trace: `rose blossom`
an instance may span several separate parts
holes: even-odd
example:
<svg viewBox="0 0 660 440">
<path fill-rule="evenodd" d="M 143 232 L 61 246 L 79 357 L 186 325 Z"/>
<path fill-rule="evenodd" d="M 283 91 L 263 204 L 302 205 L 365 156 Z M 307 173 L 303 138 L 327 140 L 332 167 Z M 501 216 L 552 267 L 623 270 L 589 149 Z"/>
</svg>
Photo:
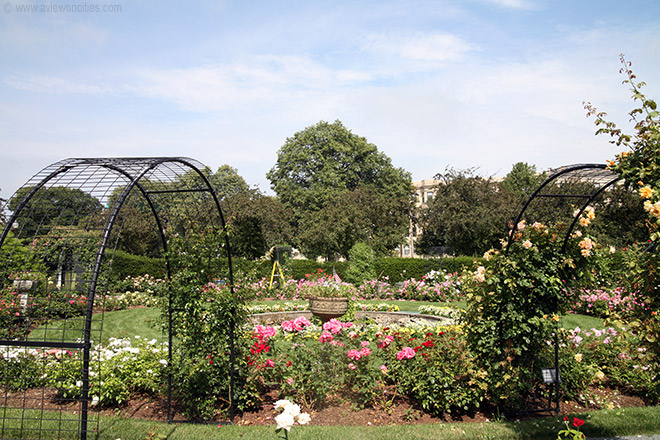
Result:
<svg viewBox="0 0 660 440">
<path fill-rule="evenodd" d="M 408 359 L 412 359 L 415 355 L 415 351 L 410 347 L 405 346 L 402 350 L 397 353 L 397 360 Z"/>
</svg>

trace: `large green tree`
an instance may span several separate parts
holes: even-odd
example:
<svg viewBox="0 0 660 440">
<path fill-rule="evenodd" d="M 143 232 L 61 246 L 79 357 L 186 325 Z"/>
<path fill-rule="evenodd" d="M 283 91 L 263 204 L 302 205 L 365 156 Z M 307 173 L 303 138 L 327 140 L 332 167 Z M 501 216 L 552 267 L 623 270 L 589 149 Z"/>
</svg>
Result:
<svg viewBox="0 0 660 440">
<path fill-rule="evenodd" d="M 267 174 L 272 187 L 282 202 L 293 210 L 296 220 L 301 228 L 312 228 L 315 221 L 324 221 L 326 225 L 336 224 L 337 214 L 330 212 L 343 196 L 350 197 L 351 192 L 367 187 L 381 200 L 394 201 L 397 207 L 404 206 L 406 213 L 411 209 L 412 192 L 411 177 L 409 173 L 392 165 L 391 159 L 362 137 L 354 134 L 339 121 L 332 123 L 321 121 L 289 137 L 279 151 L 276 164 Z M 332 259 L 336 254 L 345 256 L 355 241 L 340 246 L 336 244 L 320 245 L 321 238 L 307 230 L 300 229 L 298 244 L 308 256 L 325 256 Z M 385 228 L 402 228 L 408 226 L 409 216 L 383 209 L 382 215 L 367 225 L 363 236 L 376 236 Z M 344 217 L 350 220 L 350 213 L 344 212 Z M 317 227 L 319 234 L 328 232 Z"/>
<path fill-rule="evenodd" d="M 216 172 L 209 176 L 210 183 L 214 188 L 218 197 L 222 199 L 239 193 L 248 191 L 249 187 L 243 177 L 239 175 L 238 170 L 225 163 L 217 169 Z"/>
<path fill-rule="evenodd" d="M 516 216 L 518 206 L 512 193 L 503 190 L 497 182 L 474 174 L 474 170 L 464 170 L 460 171 L 449 169 L 444 173 L 438 174 L 435 178 L 441 181 L 433 198 L 421 212 L 420 223 L 424 231 L 417 246 L 420 252 L 424 253 L 429 246 L 448 246 L 456 255 L 480 255 L 489 249 L 498 245 L 499 239 L 505 236 L 508 222 Z"/>
<path fill-rule="evenodd" d="M 98 199 L 79 189 L 73 189 L 65 187 L 45 187 L 39 189 L 25 205 L 18 218 L 19 229 L 21 238 L 30 237 L 36 234 L 46 235 L 53 226 L 76 226 L 81 219 L 87 220 L 89 216 L 101 212 L 102 206 Z M 23 187 L 12 197 L 8 204 L 8 210 L 15 211 L 32 188 L 28 187 Z"/>
<path fill-rule="evenodd" d="M 230 232 L 230 241 L 234 255 L 250 259 L 261 258 L 272 246 L 293 243 L 294 229 L 292 222 L 293 213 L 276 198 L 264 195 L 257 190 L 248 190 L 246 191 L 238 192 L 225 199 L 225 206 L 223 206 Z"/>
<path fill-rule="evenodd" d="M 501 182 L 501 187 L 505 190 L 515 194 L 521 199 L 525 199 L 544 182 L 547 177 L 545 173 L 538 173 L 535 165 L 531 165 L 525 162 L 519 162 L 514 164 L 509 172 Z"/>
<path fill-rule="evenodd" d="M 321 256 L 331 259 L 338 255 L 348 257 L 350 249 L 358 242 L 366 243 L 379 256 L 388 255 L 406 236 L 410 222 L 410 201 L 405 198 L 391 198 L 380 193 L 372 187 L 364 186 L 351 190 L 346 190 L 333 196 L 329 203 L 321 210 L 308 212 L 301 221 L 300 236 L 303 251 L 306 255 Z"/>
</svg>

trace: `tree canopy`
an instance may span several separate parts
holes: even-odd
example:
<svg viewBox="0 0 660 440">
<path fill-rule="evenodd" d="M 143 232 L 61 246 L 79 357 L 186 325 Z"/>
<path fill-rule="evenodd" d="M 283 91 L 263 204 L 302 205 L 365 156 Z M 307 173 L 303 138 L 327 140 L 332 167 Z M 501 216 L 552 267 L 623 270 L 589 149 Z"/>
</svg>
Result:
<svg viewBox="0 0 660 440">
<path fill-rule="evenodd" d="M 397 229 L 408 225 L 409 217 L 398 211 L 384 210 L 364 225 L 366 229 L 343 238 L 347 243 L 339 245 L 332 237 L 322 238 L 331 232 L 325 229 L 337 224 L 339 218 L 333 205 L 350 203 L 342 199 L 353 197 L 366 191 L 372 192 L 378 200 L 386 201 L 389 207 L 392 200 L 397 207 L 406 206 L 405 210 L 410 210 L 412 189 L 410 174 L 401 168 L 394 167 L 389 158 L 364 138 L 354 134 L 338 120 L 333 123 L 321 121 L 289 137 L 279 151 L 276 164 L 267 174 L 273 189 L 284 204 L 292 209 L 298 222 L 308 228 L 323 222 L 323 227 L 318 226 L 316 234 L 305 228 L 298 244 L 308 256 L 322 255 L 331 258 L 333 253 L 346 256 L 348 251 L 358 239 L 356 235 L 365 238 L 376 236 L 386 227 Z M 327 246 L 320 243 L 328 240 L 336 242 Z M 344 212 L 345 219 L 352 219 L 350 215 Z M 402 240 L 402 235 L 394 240 Z"/>
<path fill-rule="evenodd" d="M 498 183 L 474 174 L 474 170 L 464 170 L 460 171 L 449 169 L 444 173 L 438 174 L 435 178 L 441 181 L 433 198 L 422 211 L 420 221 L 424 232 L 418 243 L 418 248 L 422 254 L 431 246 L 449 246 L 456 255 L 479 255 L 498 244 L 499 239 L 506 235 L 507 224 L 517 213 L 518 206 L 512 193 L 502 190 Z"/>
<path fill-rule="evenodd" d="M 65 187 L 44 187 L 39 189 L 24 207 L 18 219 L 22 237 L 34 236 L 37 232 L 41 235 L 46 235 L 53 226 L 73 226 L 84 217 L 100 212 L 102 207 L 98 199 L 79 189 L 73 189 Z M 9 210 L 15 211 L 28 193 L 33 187 L 23 187 L 17 191 L 8 204 Z"/>
<path fill-rule="evenodd" d="M 509 172 L 501 182 L 501 187 L 505 190 L 515 194 L 521 199 L 525 199 L 530 196 L 547 177 L 545 173 L 538 173 L 535 165 L 531 165 L 525 162 L 519 162 L 514 164 Z"/>
</svg>

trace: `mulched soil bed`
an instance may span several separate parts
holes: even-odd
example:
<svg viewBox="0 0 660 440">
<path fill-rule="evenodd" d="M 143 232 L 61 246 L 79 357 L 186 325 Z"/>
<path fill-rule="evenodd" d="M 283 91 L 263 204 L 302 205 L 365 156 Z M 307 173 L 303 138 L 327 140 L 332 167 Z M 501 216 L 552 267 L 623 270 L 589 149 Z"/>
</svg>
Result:
<svg viewBox="0 0 660 440">
<path fill-rule="evenodd" d="M 313 425 L 332 425 L 359 426 L 403 424 L 438 423 L 484 422 L 492 417 L 488 412 L 479 412 L 432 417 L 424 413 L 403 398 L 399 398 L 388 408 L 376 408 L 356 409 L 348 402 L 344 402 L 339 399 L 331 399 L 320 408 L 311 410 L 302 408 L 311 415 Z M 618 390 L 593 388 L 584 393 L 589 396 L 588 402 L 560 401 L 560 414 L 568 414 L 601 408 L 611 403 L 615 407 L 635 407 L 646 406 L 641 398 L 623 393 Z M 160 421 L 167 421 L 167 397 L 142 396 L 131 400 L 117 408 L 100 409 L 100 412 L 105 415 Z M 78 409 L 81 404 L 74 402 L 61 402 L 54 389 L 32 389 L 24 392 L 8 394 L 2 401 L 2 405 L 9 407 L 33 407 L 39 409 L 72 411 Z M 233 423 L 237 425 L 275 425 L 274 419 L 279 413 L 273 410 L 271 401 L 259 410 L 245 413 L 234 418 Z M 173 405 L 174 420 L 186 420 L 179 410 Z M 547 417 L 550 412 L 545 412 L 518 418 Z M 272 395 L 272 401 L 277 400 L 277 396 Z"/>
</svg>

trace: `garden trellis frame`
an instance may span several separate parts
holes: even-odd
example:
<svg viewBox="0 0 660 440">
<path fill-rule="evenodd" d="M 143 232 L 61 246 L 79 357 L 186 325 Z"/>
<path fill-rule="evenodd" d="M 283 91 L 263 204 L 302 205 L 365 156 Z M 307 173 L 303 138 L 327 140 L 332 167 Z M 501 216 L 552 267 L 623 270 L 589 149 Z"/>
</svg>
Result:
<svg viewBox="0 0 660 440">
<path fill-rule="evenodd" d="M 190 232 L 186 228 L 212 228 L 222 232 L 226 256 L 224 274 L 232 293 L 234 288 L 230 244 L 220 202 L 208 178 L 209 170 L 193 159 L 182 157 L 153 157 L 149 158 L 70 158 L 51 164 L 33 177 L 2 208 L 4 213 L 12 208 L 0 237 L 0 286 L 6 295 L 1 304 L 0 341 L 0 438 L 31 438 L 77 436 L 83 439 L 98 432 L 99 422 L 92 394 L 94 383 L 103 380 L 98 374 L 89 374 L 94 363 L 99 361 L 92 353 L 93 345 L 101 342 L 104 304 L 113 258 L 120 238 L 123 223 L 131 218 L 121 209 L 129 206 L 152 219 L 165 263 L 165 275 L 170 278 L 172 269 L 168 255 L 168 240 L 172 235 Z M 56 363 L 63 356 L 79 356 L 81 367 L 71 371 L 60 371 L 61 377 L 74 375 L 77 389 L 68 397 L 43 386 L 46 362 Z M 234 346 L 235 322 L 230 318 L 230 388 L 228 392 L 230 419 L 234 409 Z M 172 308 L 170 305 L 168 329 L 169 348 L 168 361 L 171 365 L 173 346 Z M 168 421 L 172 421 L 172 379 L 168 382 Z M 22 359 L 40 360 L 33 369 L 22 369 Z"/>
<path fill-rule="evenodd" d="M 589 206 L 606 191 L 618 183 L 623 182 L 623 177 L 607 169 L 606 165 L 600 164 L 576 164 L 562 167 L 554 171 L 542 184 L 538 186 L 525 203 L 512 226 L 504 254 L 508 254 L 515 233 L 523 219 L 529 222 L 537 221 L 544 223 L 566 220 L 568 227 L 565 232 L 560 252 L 565 254 L 568 241 L 585 209 Z M 554 403 L 551 396 L 548 402 L 548 407 L 526 412 L 559 411 L 559 391 L 561 379 L 559 364 L 559 345 L 558 336 L 555 332 L 554 347 L 554 366 L 543 369 L 543 383 L 554 385 Z M 555 304 L 555 311 L 559 310 L 559 304 Z"/>
</svg>

